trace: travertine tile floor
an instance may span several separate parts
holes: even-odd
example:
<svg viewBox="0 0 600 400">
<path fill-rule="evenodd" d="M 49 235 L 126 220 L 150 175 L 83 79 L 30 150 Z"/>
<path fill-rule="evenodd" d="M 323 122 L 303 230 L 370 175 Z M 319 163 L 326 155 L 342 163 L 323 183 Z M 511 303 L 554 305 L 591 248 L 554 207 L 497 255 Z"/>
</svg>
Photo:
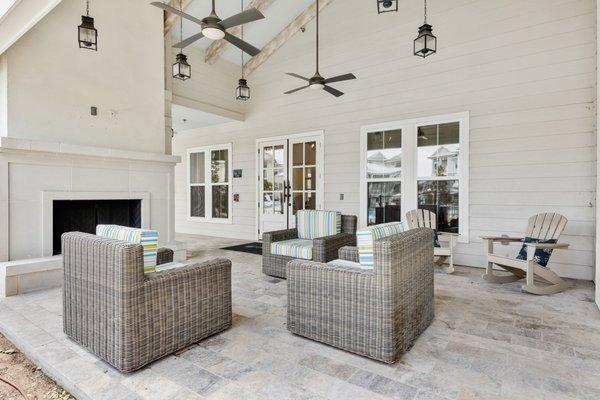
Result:
<svg viewBox="0 0 600 400">
<path fill-rule="evenodd" d="M 218 256 L 229 257 L 233 262 L 234 323 L 232 328 L 178 354 L 167 357 L 134 374 L 122 375 L 66 338 L 62 332 L 60 289 L 13 297 L 0 301 L 0 329 L 48 373 L 80 399 L 277 399 L 430 399 L 600 399 L 600 313 L 593 302 L 592 283 L 578 282 L 576 288 L 559 295 L 539 297 L 520 293 L 518 284 L 496 285 L 484 283 L 480 277 L 482 270 L 463 268 L 451 276 L 436 272 L 436 318 L 411 351 L 396 365 L 388 366 L 292 335 L 286 329 L 286 282 L 261 275 L 260 256 L 220 250 L 224 246 L 243 242 L 195 236 L 181 236 L 190 246 L 190 256 L 198 261 Z"/>
</svg>

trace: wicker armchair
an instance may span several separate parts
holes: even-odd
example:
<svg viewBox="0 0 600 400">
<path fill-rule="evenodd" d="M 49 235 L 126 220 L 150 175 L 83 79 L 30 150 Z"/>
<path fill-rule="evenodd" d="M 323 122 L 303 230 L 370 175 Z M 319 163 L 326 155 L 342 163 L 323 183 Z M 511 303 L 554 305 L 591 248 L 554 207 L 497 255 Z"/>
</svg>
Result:
<svg viewBox="0 0 600 400">
<path fill-rule="evenodd" d="M 287 327 L 293 333 L 351 352 L 388 363 L 395 363 L 404 352 L 408 351 L 419 336 L 430 324 L 434 316 L 434 268 L 432 230 L 424 228 L 419 228 L 374 241 L 374 269 L 363 269 L 331 265 L 303 260 L 294 260 L 287 265 L 288 287 L 288 308 Z M 355 248 L 345 247 L 340 252 L 340 257 L 347 257 L 356 262 L 359 256 Z"/>
<path fill-rule="evenodd" d="M 344 246 L 356 246 L 356 237 L 357 217 L 350 215 L 341 215 L 342 220 L 341 233 L 335 235 L 317 238 L 312 240 L 312 260 L 324 263 L 338 258 L 338 250 Z M 295 259 L 295 257 L 273 254 L 271 250 L 273 242 L 274 243 L 298 238 L 298 229 L 289 229 L 264 233 L 262 240 L 262 267 L 263 273 L 267 275 L 285 279 L 286 277 L 286 264 L 290 261 Z"/>
<path fill-rule="evenodd" d="M 64 269 L 63 306 L 63 328 L 66 335 L 94 354 L 121 371 L 128 372 L 136 370 L 153 361 L 230 327 L 232 318 L 231 291 L 231 264 L 230 260 L 218 259 L 200 264 L 194 264 L 162 272 L 144 274 L 142 245 L 129 243 L 78 232 L 71 232 L 62 235 L 62 249 Z"/>
</svg>

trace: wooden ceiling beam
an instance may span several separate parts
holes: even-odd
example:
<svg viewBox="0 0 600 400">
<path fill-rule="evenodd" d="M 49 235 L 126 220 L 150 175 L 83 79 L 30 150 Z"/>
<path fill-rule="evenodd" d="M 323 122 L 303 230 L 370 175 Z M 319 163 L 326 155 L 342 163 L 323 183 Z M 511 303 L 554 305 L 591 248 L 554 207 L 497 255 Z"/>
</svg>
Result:
<svg viewBox="0 0 600 400">
<path fill-rule="evenodd" d="M 245 75 L 248 76 L 253 72 L 261 65 L 265 62 L 281 47 L 293 36 L 315 18 L 316 14 L 316 3 L 313 3 L 305 10 L 300 14 L 263 48 L 259 54 L 249 60 L 244 66 Z M 319 4 L 319 10 L 320 12 L 335 0 L 321 0 Z"/>
<path fill-rule="evenodd" d="M 210 45 L 206 51 L 205 56 L 205 62 L 212 65 L 229 45 L 230 44 L 226 41 L 222 39 L 214 42 Z M 264 12 L 275 0 L 252 0 L 245 9 L 255 8 L 259 10 L 260 12 Z M 241 26 L 237 26 L 227 31 L 231 34 L 235 36 L 239 36 L 241 32 Z"/>
<path fill-rule="evenodd" d="M 180 18 L 179 16 L 170 12 L 165 11 L 164 32 L 165 37 L 174 25 L 179 22 Z M 185 12 L 188 7 L 191 4 L 192 0 L 181 0 L 181 7 Z M 175 8 L 179 9 L 180 5 L 179 0 L 170 0 L 169 5 Z"/>
</svg>

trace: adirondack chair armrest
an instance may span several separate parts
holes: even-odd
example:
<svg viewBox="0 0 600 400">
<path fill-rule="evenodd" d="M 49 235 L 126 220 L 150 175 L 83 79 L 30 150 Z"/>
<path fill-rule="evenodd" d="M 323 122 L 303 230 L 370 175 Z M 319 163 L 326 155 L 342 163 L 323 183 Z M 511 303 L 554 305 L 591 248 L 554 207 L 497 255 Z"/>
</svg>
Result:
<svg viewBox="0 0 600 400">
<path fill-rule="evenodd" d="M 570 245 L 566 243 L 526 243 L 526 246 L 531 247 L 537 249 L 553 249 L 551 250 L 558 249 L 567 249 Z"/>
<path fill-rule="evenodd" d="M 486 240 L 496 242 L 523 242 L 524 238 L 520 237 L 512 237 L 492 236 L 482 236 L 480 237 L 482 240 Z"/>
</svg>

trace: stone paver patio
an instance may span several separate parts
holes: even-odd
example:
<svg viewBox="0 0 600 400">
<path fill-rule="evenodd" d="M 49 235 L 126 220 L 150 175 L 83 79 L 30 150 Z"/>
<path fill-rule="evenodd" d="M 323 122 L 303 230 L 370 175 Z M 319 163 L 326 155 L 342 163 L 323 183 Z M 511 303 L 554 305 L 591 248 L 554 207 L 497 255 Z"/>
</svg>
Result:
<svg viewBox="0 0 600 400">
<path fill-rule="evenodd" d="M 576 288 L 555 296 L 539 297 L 519 293 L 520 284 L 496 285 L 484 283 L 480 277 L 482 270 L 462 268 L 453 276 L 435 273 L 436 319 L 411 350 L 397 365 L 389 366 L 292 335 L 286 329 L 286 281 L 263 276 L 260 269 L 260 256 L 221 250 L 222 246 L 243 243 L 239 241 L 192 236 L 180 236 L 189 243 L 190 255 L 195 262 L 220 256 L 233 260 L 234 323 L 232 328 L 197 345 L 158 361 L 138 372 L 127 375 L 118 372 L 66 338 L 62 331 L 62 300 L 59 288 L 0 300 L 0 330 L 48 374 L 80 399 L 278 399 L 430 399 L 600 399 L 600 314 L 593 302 L 593 288 L 590 282 L 578 282 Z"/>
</svg>

